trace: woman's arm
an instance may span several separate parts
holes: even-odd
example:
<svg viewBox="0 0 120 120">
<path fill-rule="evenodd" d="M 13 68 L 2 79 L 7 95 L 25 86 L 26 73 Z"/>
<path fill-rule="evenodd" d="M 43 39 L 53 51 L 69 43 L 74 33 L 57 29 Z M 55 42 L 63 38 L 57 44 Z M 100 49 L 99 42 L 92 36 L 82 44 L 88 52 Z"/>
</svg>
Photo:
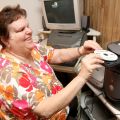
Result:
<svg viewBox="0 0 120 120">
<path fill-rule="evenodd" d="M 63 89 L 53 96 L 47 98 L 41 101 L 38 105 L 34 110 L 35 114 L 36 113 L 44 118 L 50 118 L 52 115 L 66 107 L 75 96 L 80 89 L 82 88 L 86 81 L 86 80 L 81 77 L 77 77 L 75 78 Z"/>
<path fill-rule="evenodd" d="M 53 56 L 51 60 L 48 62 L 56 64 L 65 62 L 73 60 L 80 57 L 80 56 L 85 55 L 91 53 L 95 50 L 98 49 L 102 49 L 100 45 L 94 41 L 90 40 L 88 40 L 83 44 L 84 45 L 78 48 L 73 48 L 59 49 L 55 49 L 54 52 Z"/>
<path fill-rule="evenodd" d="M 49 63 L 52 63 L 57 64 L 66 62 L 71 61 L 75 59 L 80 57 L 81 55 L 81 53 L 79 51 L 80 48 L 68 48 L 64 49 L 55 49 L 54 51 L 54 55 L 53 53 L 52 59 L 50 59 Z"/>
<path fill-rule="evenodd" d="M 41 116 L 43 116 L 47 118 L 48 118 L 57 112 L 66 107 L 75 96 L 77 93 L 83 86 L 87 80 L 91 75 L 92 74 L 94 69 L 101 67 L 101 65 L 100 64 L 104 62 L 100 59 L 100 57 L 94 54 L 91 54 L 89 55 L 84 58 L 83 59 L 81 65 L 81 70 L 79 74 L 63 89 L 58 93 L 53 96 L 49 97 L 46 99 L 41 101 L 38 105 L 34 110 L 34 112 Z"/>
</svg>

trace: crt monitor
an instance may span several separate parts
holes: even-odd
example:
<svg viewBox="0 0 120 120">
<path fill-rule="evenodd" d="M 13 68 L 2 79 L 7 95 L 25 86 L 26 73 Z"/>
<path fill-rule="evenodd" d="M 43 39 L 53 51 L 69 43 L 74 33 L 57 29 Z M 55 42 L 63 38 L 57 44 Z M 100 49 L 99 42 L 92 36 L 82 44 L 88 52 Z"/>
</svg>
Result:
<svg viewBox="0 0 120 120">
<path fill-rule="evenodd" d="M 80 30 L 81 28 L 81 18 L 83 11 L 83 0 L 43 0 L 42 5 L 43 14 L 45 22 L 47 28 L 53 30 Z"/>
</svg>

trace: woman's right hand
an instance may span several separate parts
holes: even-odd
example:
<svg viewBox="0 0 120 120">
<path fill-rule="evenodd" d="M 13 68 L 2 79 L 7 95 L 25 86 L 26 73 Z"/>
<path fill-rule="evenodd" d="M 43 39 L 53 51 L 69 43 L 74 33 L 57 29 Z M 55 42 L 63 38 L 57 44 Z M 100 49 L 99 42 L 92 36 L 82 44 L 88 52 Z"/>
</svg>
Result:
<svg viewBox="0 0 120 120">
<path fill-rule="evenodd" d="M 86 80 L 90 77 L 91 77 L 91 76 L 95 69 L 102 67 L 102 64 L 105 62 L 99 57 L 101 56 L 99 56 L 94 53 L 90 53 L 90 54 L 85 56 L 82 60 L 81 62 L 81 66 L 80 73 L 77 75 L 79 76 Z"/>
</svg>

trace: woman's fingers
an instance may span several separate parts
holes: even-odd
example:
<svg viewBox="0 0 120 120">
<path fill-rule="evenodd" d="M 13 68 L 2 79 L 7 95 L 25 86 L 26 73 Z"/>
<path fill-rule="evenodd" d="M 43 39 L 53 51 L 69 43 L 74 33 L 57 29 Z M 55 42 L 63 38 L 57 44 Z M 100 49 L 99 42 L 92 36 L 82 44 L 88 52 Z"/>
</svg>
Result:
<svg viewBox="0 0 120 120">
<path fill-rule="evenodd" d="M 90 48 L 95 50 L 98 49 L 102 49 L 102 47 L 96 42 L 92 40 L 87 40 L 86 42 L 85 40 L 84 47 L 86 48 Z"/>
<path fill-rule="evenodd" d="M 102 67 L 102 64 L 105 62 L 100 58 L 101 57 L 93 53 L 90 54 L 84 57 L 82 61 L 81 62 L 81 71 L 79 72 L 83 73 L 81 75 L 85 78 L 87 79 L 88 78 L 91 76 L 95 69 Z"/>
<path fill-rule="evenodd" d="M 93 53 L 92 53 L 88 55 L 84 58 L 83 59 L 82 61 L 87 64 L 103 64 L 104 62 L 100 56 Z"/>
</svg>

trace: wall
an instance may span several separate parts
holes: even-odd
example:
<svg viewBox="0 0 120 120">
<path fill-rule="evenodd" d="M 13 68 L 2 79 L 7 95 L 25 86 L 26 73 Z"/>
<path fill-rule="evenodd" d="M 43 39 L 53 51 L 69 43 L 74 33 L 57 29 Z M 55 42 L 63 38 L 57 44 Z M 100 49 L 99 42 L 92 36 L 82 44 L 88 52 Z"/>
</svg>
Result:
<svg viewBox="0 0 120 120">
<path fill-rule="evenodd" d="M 41 8 L 40 4 L 41 6 L 41 1 L 39 0 L 0 0 L 0 11 L 4 6 L 9 5 L 15 5 L 20 4 L 21 7 L 26 9 L 28 16 L 29 23 L 31 28 L 32 28 L 33 32 L 33 35 L 36 35 L 38 33 L 38 29 L 39 31 L 42 27 L 42 26 L 41 22 L 42 24 L 41 19 L 42 21 L 41 14 Z"/>
<path fill-rule="evenodd" d="M 84 13 L 85 15 L 89 15 L 91 18 L 91 24 L 90 22 L 91 27 L 92 27 L 97 30 L 101 32 L 101 37 L 99 38 L 101 46 L 102 45 L 105 49 L 107 46 L 107 44 L 113 41 L 117 41 L 120 40 L 120 9 L 119 4 L 120 6 L 120 0 L 84 0 L 84 6 L 85 8 Z"/>
<path fill-rule="evenodd" d="M 85 7 L 84 13 L 85 15 L 89 15 L 91 18 L 90 26 L 95 29 L 101 32 L 101 36 L 98 38 L 101 45 L 105 48 L 106 48 L 107 44 L 113 41 L 116 41 L 120 39 L 120 33 L 119 35 L 120 29 L 120 9 L 119 4 L 120 6 L 120 0 L 84 0 L 84 9 Z M 26 9 L 28 13 L 28 18 L 30 25 L 33 30 L 33 35 L 36 35 L 41 28 L 42 28 L 41 15 L 41 0 L 0 0 L 0 9 L 6 5 L 13 5 L 20 4 L 21 6 L 22 7 Z"/>
</svg>

